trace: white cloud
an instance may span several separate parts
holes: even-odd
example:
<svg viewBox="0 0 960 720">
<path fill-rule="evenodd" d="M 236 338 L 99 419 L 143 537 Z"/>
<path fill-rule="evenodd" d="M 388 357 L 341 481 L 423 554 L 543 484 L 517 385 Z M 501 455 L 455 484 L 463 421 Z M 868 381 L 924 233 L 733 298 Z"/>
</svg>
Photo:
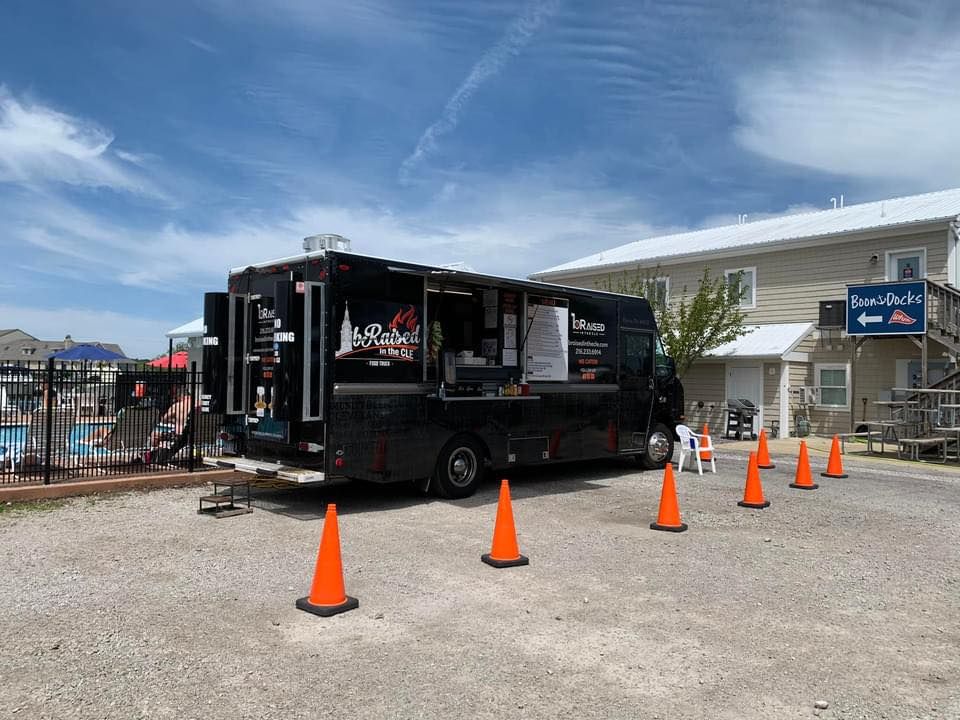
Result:
<svg viewBox="0 0 960 720">
<path fill-rule="evenodd" d="M 485 52 L 475 64 L 468 75 L 448 100 L 439 118 L 423 132 L 414 150 L 401 164 L 399 175 L 401 182 L 406 182 L 419 163 L 437 150 L 439 138 L 455 130 L 460 120 L 460 116 L 476 91 L 487 81 L 501 72 L 511 57 L 515 56 L 526 45 L 547 19 L 557 8 L 557 0 L 533 0 L 517 18 L 512 21 L 499 41 Z"/>
<path fill-rule="evenodd" d="M 191 45 L 209 54 L 217 54 L 218 50 L 212 45 L 193 37 L 185 36 L 185 40 Z"/>
<path fill-rule="evenodd" d="M 138 165 L 143 165 L 146 159 L 145 156 L 125 151 L 116 148 L 113 153 L 120 159 L 126 162 Z"/>
<path fill-rule="evenodd" d="M 0 213 L 10 218 L 9 242 L 32 249 L 29 265 L 79 273 L 92 282 L 132 286 L 182 294 L 221 286 L 227 268 L 298 253 L 302 237 L 320 232 L 335 232 L 351 238 L 358 252 L 430 263 L 465 261 L 482 272 L 521 276 L 550 265 L 542 258 L 569 260 L 649 235 L 655 229 L 641 220 L 643 211 L 634 198 L 602 189 L 558 186 L 556 178 L 584 176 L 568 167 L 553 166 L 504 178 L 459 176 L 446 182 L 456 192 L 441 192 L 429 208 L 403 215 L 384 208 L 306 204 L 269 214 L 255 212 L 234 215 L 211 227 L 196 229 L 177 222 L 151 228 L 127 226 L 53 198 L 0 204 Z"/>
<path fill-rule="evenodd" d="M 308 204 L 271 213 L 259 211 L 233 215 L 201 230 L 178 222 L 155 226 L 132 225 L 48 196 L 32 195 L 0 201 L 0 216 L 9 219 L 8 231 L 0 242 L 11 251 L 20 282 L 27 284 L 38 278 L 42 287 L 50 287 L 50 276 L 60 276 L 64 287 L 72 287 L 68 298 L 62 292 L 56 297 L 68 305 L 83 297 L 83 285 L 110 287 L 116 300 L 103 306 L 114 313 L 100 313 L 90 310 L 55 312 L 24 307 L 0 308 L 0 317 L 8 317 L 26 329 L 54 337 L 70 332 L 76 337 L 101 335 L 144 357 L 158 352 L 165 330 L 191 318 L 168 315 L 167 307 L 200 306 L 201 292 L 225 288 L 227 269 L 300 253 L 302 237 L 320 232 L 336 232 L 351 238 L 356 252 L 434 264 L 464 262 L 481 272 L 518 277 L 551 265 L 655 234 L 659 230 L 639 220 L 643 211 L 634 198 L 597 187 L 562 186 L 557 179 L 588 176 L 569 165 L 551 165 L 506 177 L 448 175 L 449 192 L 441 192 L 427 209 L 404 214 L 380 208 Z M 149 305 L 131 305 L 129 297 L 150 297 L 143 289 L 157 291 Z M 124 286 L 140 288 L 138 293 L 125 293 Z"/>
<path fill-rule="evenodd" d="M 957 186 L 960 175 L 960 134 L 956 130 L 960 107 L 957 79 L 960 75 L 960 36 L 945 31 L 933 18 L 899 19 L 894 23 L 861 21 L 854 27 L 838 18 L 808 18 L 798 31 L 806 35 L 789 62 L 743 75 L 737 85 L 739 125 L 734 136 L 741 146 L 773 160 L 863 180 L 908 182 L 915 190 Z"/>
<path fill-rule="evenodd" d="M 39 308 L 8 304 L 0 304 L 0 314 L 6 327 L 17 327 L 41 339 L 60 339 L 69 334 L 77 341 L 118 342 L 129 357 L 153 357 L 167 348 L 165 332 L 182 323 L 182 319 L 168 321 L 160 320 L 155 317 L 146 317 L 87 308 L 72 307 L 52 309 Z"/>
<path fill-rule="evenodd" d="M 156 196 L 161 195 L 152 183 L 130 171 L 110 148 L 114 138 L 110 132 L 90 120 L 69 115 L 40 104 L 16 98 L 5 86 L 0 85 L 0 182 L 9 182 L 32 186 L 50 182 L 93 187 L 106 187 L 123 191 Z M 133 156 L 126 154 L 118 157 L 130 161 Z"/>
</svg>

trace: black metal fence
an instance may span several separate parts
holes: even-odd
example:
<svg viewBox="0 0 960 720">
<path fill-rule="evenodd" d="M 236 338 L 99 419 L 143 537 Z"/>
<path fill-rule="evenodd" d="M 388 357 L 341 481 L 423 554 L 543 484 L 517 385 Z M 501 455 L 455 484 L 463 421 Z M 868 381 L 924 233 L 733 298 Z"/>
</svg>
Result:
<svg viewBox="0 0 960 720">
<path fill-rule="evenodd" d="M 201 412 L 202 375 L 195 367 L 187 370 L 126 367 L 50 360 L 38 363 L 0 364 L 0 484 L 74 481 L 109 476 L 181 470 L 194 471 L 204 469 L 202 457 L 221 455 L 230 435 L 224 428 L 224 416 Z"/>
</svg>

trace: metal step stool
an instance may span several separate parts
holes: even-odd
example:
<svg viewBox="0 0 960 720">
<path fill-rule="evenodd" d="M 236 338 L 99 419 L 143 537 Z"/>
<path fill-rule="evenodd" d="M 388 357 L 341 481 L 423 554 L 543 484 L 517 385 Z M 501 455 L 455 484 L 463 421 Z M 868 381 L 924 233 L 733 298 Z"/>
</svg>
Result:
<svg viewBox="0 0 960 720">
<path fill-rule="evenodd" d="M 213 494 L 199 497 L 199 505 L 198 514 L 210 515 L 217 518 L 221 518 L 244 514 L 252 513 L 250 486 L 250 481 L 247 477 L 238 479 L 218 480 L 211 481 L 213 486 Z M 238 487 L 244 489 L 244 494 L 238 496 L 235 491 Z M 228 488 L 228 492 L 221 493 L 217 490 L 221 487 Z M 245 506 L 240 506 L 236 504 L 238 500 L 247 502 Z"/>
</svg>

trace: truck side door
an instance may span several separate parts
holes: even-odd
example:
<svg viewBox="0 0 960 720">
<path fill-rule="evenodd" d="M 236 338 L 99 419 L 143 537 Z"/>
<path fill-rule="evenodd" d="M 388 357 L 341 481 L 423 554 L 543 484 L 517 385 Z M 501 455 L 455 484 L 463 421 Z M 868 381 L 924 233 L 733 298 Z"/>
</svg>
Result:
<svg viewBox="0 0 960 720">
<path fill-rule="evenodd" d="M 645 448 L 646 438 L 649 429 L 653 400 L 654 376 L 654 337 L 653 332 L 623 329 L 620 333 L 620 352 L 618 376 L 618 382 L 620 389 L 618 447 L 619 451 L 641 451 Z"/>
</svg>

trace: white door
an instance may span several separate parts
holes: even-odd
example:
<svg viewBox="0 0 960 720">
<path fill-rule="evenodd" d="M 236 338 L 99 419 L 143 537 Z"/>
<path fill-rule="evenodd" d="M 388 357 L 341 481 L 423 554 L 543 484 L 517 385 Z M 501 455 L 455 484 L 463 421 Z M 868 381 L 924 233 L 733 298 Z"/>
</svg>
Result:
<svg viewBox="0 0 960 720">
<path fill-rule="evenodd" d="M 750 366 L 732 365 L 727 364 L 726 399 L 747 399 L 757 407 L 758 414 L 754 420 L 755 432 L 759 433 L 759 429 L 763 426 L 762 408 L 763 378 L 761 365 Z"/>
</svg>

